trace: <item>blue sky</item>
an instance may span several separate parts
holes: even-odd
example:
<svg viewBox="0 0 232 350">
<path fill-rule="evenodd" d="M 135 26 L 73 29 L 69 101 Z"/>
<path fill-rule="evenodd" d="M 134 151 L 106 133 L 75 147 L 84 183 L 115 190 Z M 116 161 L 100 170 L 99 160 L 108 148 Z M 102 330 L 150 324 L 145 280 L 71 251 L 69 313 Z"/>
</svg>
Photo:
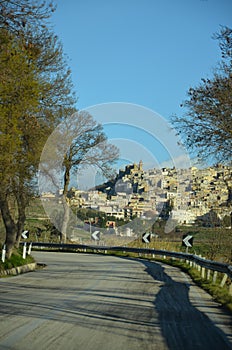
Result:
<svg viewBox="0 0 232 350">
<path fill-rule="evenodd" d="M 54 29 L 63 43 L 64 50 L 69 58 L 68 62 L 72 71 L 72 77 L 78 100 L 77 109 L 88 109 L 89 106 L 113 102 L 128 103 L 143 106 L 157 113 L 168 121 L 171 115 L 181 113 L 180 104 L 186 97 L 186 93 L 190 86 L 196 86 L 203 77 L 211 76 L 214 67 L 220 60 L 220 53 L 217 41 L 212 39 L 212 34 L 220 30 L 220 25 L 232 26 L 232 0 L 102 0 L 57 0 L 57 9 L 52 18 Z M 126 137 L 122 127 L 110 128 L 106 124 L 105 129 L 110 139 Z M 162 162 L 169 159 L 164 151 L 157 161 Z M 136 140 L 137 132 L 130 132 L 130 138 Z M 138 153 L 135 162 L 140 157 Z M 134 124 L 132 119 L 129 124 Z"/>
</svg>

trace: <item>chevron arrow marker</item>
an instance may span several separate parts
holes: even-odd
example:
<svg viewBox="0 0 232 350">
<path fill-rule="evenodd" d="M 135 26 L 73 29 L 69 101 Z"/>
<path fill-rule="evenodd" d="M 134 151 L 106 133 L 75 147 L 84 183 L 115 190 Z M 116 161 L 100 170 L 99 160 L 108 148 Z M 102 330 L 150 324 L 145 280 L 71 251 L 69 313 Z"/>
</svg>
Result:
<svg viewBox="0 0 232 350">
<path fill-rule="evenodd" d="M 27 239 L 29 234 L 29 232 L 30 231 L 27 230 L 23 231 L 21 235 L 23 239 Z"/>
<path fill-rule="evenodd" d="M 182 241 L 186 247 L 192 247 L 193 239 L 194 238 L 190 235 L 185 236 L 183 237 L 183 241 Z"/>
<path fill-rule="evenodd" d="M 96 240 L 100 240 L 100 231 L 94 231 L 91 236 L 92 238 L 92 239 Z"/>
<path fill-rule="evenodd" d="M 142 241 L 145 243 L 150 243 L 151 238 L 151 234 L 149 233 L 144 233 L 142 237 Z"/>
</svg>

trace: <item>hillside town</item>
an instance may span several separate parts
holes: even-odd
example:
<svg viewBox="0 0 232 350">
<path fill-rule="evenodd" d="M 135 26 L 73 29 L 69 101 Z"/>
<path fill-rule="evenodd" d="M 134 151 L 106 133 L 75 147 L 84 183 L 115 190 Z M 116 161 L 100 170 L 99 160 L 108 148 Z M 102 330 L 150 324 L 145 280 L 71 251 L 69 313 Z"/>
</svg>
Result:
<svg viewBox="0 0 232 350">
<path fill-rule="evenodd" d="M 79 190 L 75 188 L 71 188 L 68 195 L 69 204 L 78 208 L 84 208 L 93 209 L 104 213 L 109 217 L 115 217 L 116 219 L 129 220 L 135 217 L 143 218 L 160 217 L 167 214 L 179 224 L 192 225 L 200 222 L 206 225 L 212 224 L 212 217 L 215 220 L 221 220 L 226 216 L 231 219 L 232 203 L 232 167 L 219 164 L 215 166 L 199 169 L 195 167 L 188 169 L 165 168 L 159 169 L 144 170 L 142 160 L 137 164 L 131 164 L 120 170 L 114 180 L 88 191 Z"/>
</svg>

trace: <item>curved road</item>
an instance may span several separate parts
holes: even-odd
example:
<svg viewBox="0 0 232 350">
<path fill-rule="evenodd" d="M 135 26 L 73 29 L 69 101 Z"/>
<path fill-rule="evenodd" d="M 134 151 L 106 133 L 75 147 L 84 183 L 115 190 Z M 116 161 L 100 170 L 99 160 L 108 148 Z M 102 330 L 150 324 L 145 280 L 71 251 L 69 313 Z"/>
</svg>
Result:
<svg viewBox="0 0 232 350">
<path fill-rule="evenodd" d="M 187 350 L 215 350 L 232 349 L 232 317 L 223 312 L 219 305 L 213 302 L 210 296 L 194 285 L 192 281 L 179 269 L 157 263 L 99 255 L 34 252 L 36 260 L 47 264 L 46 268 L 12 278 L 4 278 L 0 280 L 0 349 L 25 350 L 136 350 L 162 350 L 166 349 Z"/>
</svg>

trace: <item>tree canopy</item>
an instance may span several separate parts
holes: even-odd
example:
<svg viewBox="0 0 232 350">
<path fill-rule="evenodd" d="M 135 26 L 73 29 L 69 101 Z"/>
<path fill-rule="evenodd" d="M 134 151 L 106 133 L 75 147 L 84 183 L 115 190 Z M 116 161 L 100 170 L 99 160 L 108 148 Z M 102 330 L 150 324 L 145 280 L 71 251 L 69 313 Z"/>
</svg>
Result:
<svg viewBox="0 0 232 350">
<path fill-rule="evenodd" d="M 70 172 L 90 163 L 100 168 L 106 173 L 117 156 L 117 149 L 112 145 L 108 144 L 101 125 L 95 122 L 91 116 L 80 113 L 73 124 L 69 117 L 77 113 L 76 104 L 77 100 L 75 95 L 71 78 L 71 73 L 64 55 L 62 45 L 58 38 L 51 29 L 49 20 L 55 9 L 53 2 L 29 0 L 0 0 L 0 143 L 2 152 L 0 156 L 0 166 L 2 170 L 0 177 L 0 208 L 6 232 L 6 238 L 7 258 L 11 255 L 13 247 L 18 245 L 26 218 L 25 211 L 34 190 L 34 185 L 39 166 L 41 153 L 48 137 L 55 129 L 58 134 L 60 143 L 55 152 L 51 172 L 56 174 L 57 158 L 61 161 L 64 183 L 63 205 L 64 209 L 62 220 L 64 224 L 59 230 L 66 235 L 66 227 L 69 220 L 66 199 L 70 176 Z M 67 134 L 69 144 L 61 145 L 65 135 L 63 133 Z"/>
<path fill-rule="evenodd" d="M 218 40 L 221 51 L 221 62 L 215 69 L 212 78 L 202 78 L 201 83 L 196 87 L 188 89 L 188 98 L 183 102 L 182 106 L 186 111 L 183 116 L 172 116 L 172 123 L 185 144 L 190 151 L 195 152 L 200 160 L 209 160 L 214 162 L 231 163 L 232 159 L 232 68 L 232 29 L 226 27 L 222 27 L 219 33 L 214 34 L 214 38 Z"/>
<path fill-rule="evenodd" d="M 33 189 L 33 183 L 37 170 L 42 149 L 46 139 L 61 119 L 74 112 L 76 99 L 73 93 L 70 70 L 64 57 L 62 46 L 57 37 L 52 31 L 49 26 L 48 20 L 54 10 L 53 4 L 45 1 L 22 0 L 18 1 L 0 1 L 0 116 L 0 143 L 1 147 L 0 166 L 2 170 L 0 178 L 0 208 L 6 231 L 7 256 L 11 255 L 14 244 L 18 242 L 25 222 L 25 210 Z M 12 201 L 16 209 L 12 211 Z"/>
</svg>

